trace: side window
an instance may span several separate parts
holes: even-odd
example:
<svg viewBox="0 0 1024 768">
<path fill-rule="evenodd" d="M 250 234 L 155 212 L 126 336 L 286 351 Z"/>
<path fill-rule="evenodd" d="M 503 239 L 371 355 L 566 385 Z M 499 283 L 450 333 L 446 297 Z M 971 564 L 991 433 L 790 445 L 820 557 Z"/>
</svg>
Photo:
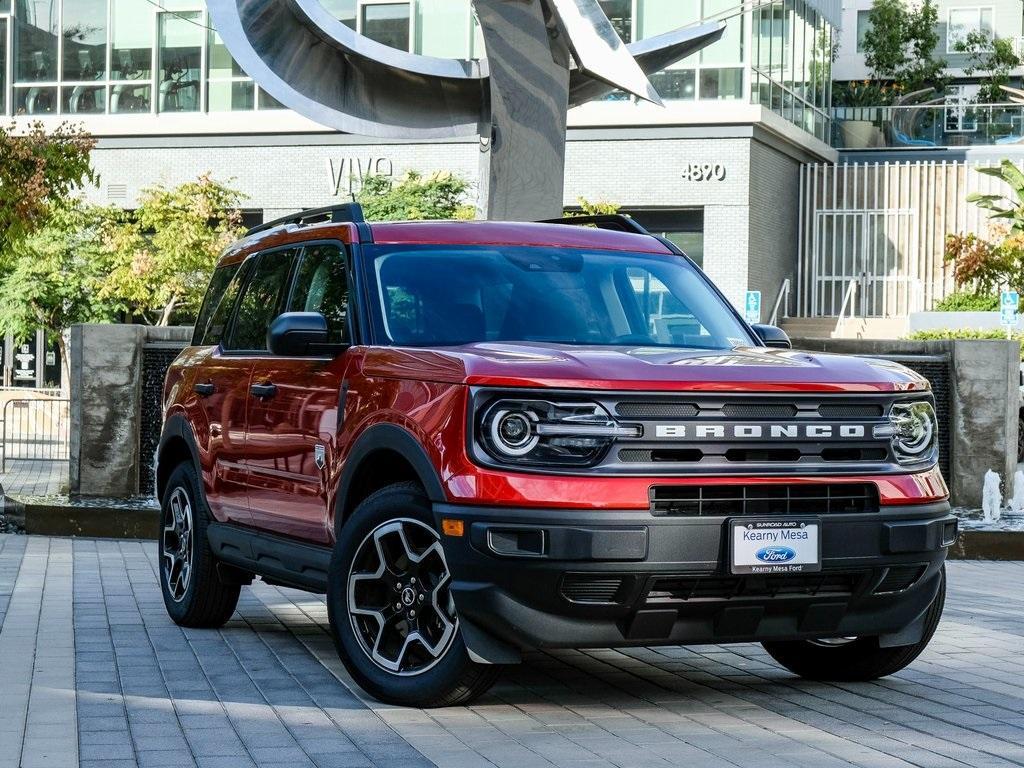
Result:
<svg viewBox="0 0 1024 768">
<path fill-rule="evenodd" d="M 227 348 L 234 350 L 266 351 L 266 335 L 270 324 L 280 311 L 282 297 L 295 257 L 295 251 L 290 249 L 269 252 L 259 255 L 251 273 L 251 277 L 246 283 L 239 301 Z"/>
<path fill-rule="evenodd" d="M 193 339 L 193 345 L 210 346 L 220 344 L 223 340 L 241 284 L 248 269 L 239 264 L 235 264 L 217 269 L 211 279 L 211 283 L 196 322 Z"/>
<path fill-rule="evenodd" d="M 297 274 L 288 310 L 296 312 L 317 312 L 323 315 L 327 322 L 330 344 L 344 344 L 349 342 L 347 323 L 348 299 L 349 294 L 345 258 L 341 250 L 335 245 L 326 244 L 306 247 Z"/>
</svg>

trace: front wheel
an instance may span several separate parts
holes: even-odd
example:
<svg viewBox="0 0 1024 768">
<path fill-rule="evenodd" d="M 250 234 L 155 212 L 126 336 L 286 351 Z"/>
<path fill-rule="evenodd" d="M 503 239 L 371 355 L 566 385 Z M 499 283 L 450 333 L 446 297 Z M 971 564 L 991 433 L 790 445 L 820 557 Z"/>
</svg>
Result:
<svg viewBox="0 0 1024 768">
<path fill-rule="evenodd" d="M 832 682 L 870 681 L 896 673 L 914 661 L 927 646 L 935 632 L 942 614 L 946 589 L 945 566 L 940 573 L 939 591 L 926 613 L 922 638 L 913 645 L 889 647 L 881 647 L 877 637 L 836 638 L 802 641 L 764 642 L 763 646 L 772 658 L 792 672 L 804 678 Z"/>
<path fill-rule="evenodd" d="M 451 591 L 451 578 L 439 537 L 433 525 L 429 502 L 417 484 L 403 483 L 383 488 L 360 503 L 343 527 L 331 558 L 327 598 L 330 625 L 341 660 L 361 687 L 380 701 L 408 706 L 433 707 L 463 704 L 486 692 L 496 678 L 499 669 L 471 661 L 461 635 Z"/>
</svg>

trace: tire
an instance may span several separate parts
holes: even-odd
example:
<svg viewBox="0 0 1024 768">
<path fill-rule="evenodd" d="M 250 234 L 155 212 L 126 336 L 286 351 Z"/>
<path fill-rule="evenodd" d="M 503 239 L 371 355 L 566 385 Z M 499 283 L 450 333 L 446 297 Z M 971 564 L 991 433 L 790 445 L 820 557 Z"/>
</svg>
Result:
<svg viewBox="0 0 1024 768">
<path fill-rule="evenodd" d="M 468 656 L 449 593 L 450 578 L 428 500 L 418 483 L 401 483 L 379 490 L 360 503 L 341 529 L 329 566 L 327 600 L 330 625 L 339 656 L 356 682 L 371 696 L 385 703 L 428 708 L 465 704 L 486 692 L 501 671 L 497 666 L 474 663 Z M 415 633 L 423 640 L 408 640 Z"/>
<path fill-rule="evenodd" d="M 240 592 L 239 584 L 224 584 L 217 573 L 217 562 L 209 546 L 207 531 L 210 515 L 199 489 L 199 481 L 193 465 L 184 461 L 172 471 L 161 501 L 161 524 L 159 542 L 159 565 L 161 589 L 166 609 L 171 619 L 180 626 L 195 628 L 218 628 L 228 621 L 236 608 Z M 186 529 L 181 520 L 188 522 L 184 550 L 178 546 Z M 183 576 L 182 563 L 188 561 L 188 573 Z"/>
<path fill-rule="evenodd" d="M 797 675 L 807 679 L 830 682 L 847 682 L 870 681 L 896 673 L 912 663 L 928 644 L 934 635 L 943 611 L 946 588 L 945 565 L 940 573 L 939 591 L 926 612 L 924 632 L 920 641 L 909 646 L 879 647 L 878 637 L 861 637 L 844 642 L 830 641 L 791 641 L 762 643 L 765 650 L 780 664 Z"/>
</svg>

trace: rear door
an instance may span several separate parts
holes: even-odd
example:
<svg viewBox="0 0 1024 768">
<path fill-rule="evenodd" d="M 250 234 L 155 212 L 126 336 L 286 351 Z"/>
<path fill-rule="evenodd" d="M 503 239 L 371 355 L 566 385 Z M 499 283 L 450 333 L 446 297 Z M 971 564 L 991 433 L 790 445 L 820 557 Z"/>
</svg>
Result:
<svg viewBox="0 0 1024 768">
<path fill-rule="evenodd" d="M 330 543 L 329 489 L 331 472 L 336 469 L 336 441 L 339 411 L 349 340 L 347 259 L 342 245 L 335 243 L 308 244 L 300 256 L 286 310 L 300 312 L 320 312 L 327 321 L 330 345 L 316 356 L 302 357 L 264 356 L 257 361 L 253 371 L 246 442 L 246 452 L 250 475 L 249 505 L 254 524 L 259 528 L 318 543 Z"/>
</svg>

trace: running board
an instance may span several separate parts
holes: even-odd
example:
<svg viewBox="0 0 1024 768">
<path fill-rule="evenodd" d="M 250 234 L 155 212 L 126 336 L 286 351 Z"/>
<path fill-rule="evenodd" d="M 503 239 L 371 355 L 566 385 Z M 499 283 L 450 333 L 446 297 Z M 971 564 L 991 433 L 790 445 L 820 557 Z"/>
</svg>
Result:
<svg viewBox="0 0 1024 768">
<path fill-rule="evenodd" d="M 218 560 L 253 573 L 279 584 L 321 594 L 326 592 L 329 566 L 332 551 L 329 547 L 312 544 L 225 523 L 210 523 L 207 528 L 207 535 L 212 552 Z"/>
</svg>

